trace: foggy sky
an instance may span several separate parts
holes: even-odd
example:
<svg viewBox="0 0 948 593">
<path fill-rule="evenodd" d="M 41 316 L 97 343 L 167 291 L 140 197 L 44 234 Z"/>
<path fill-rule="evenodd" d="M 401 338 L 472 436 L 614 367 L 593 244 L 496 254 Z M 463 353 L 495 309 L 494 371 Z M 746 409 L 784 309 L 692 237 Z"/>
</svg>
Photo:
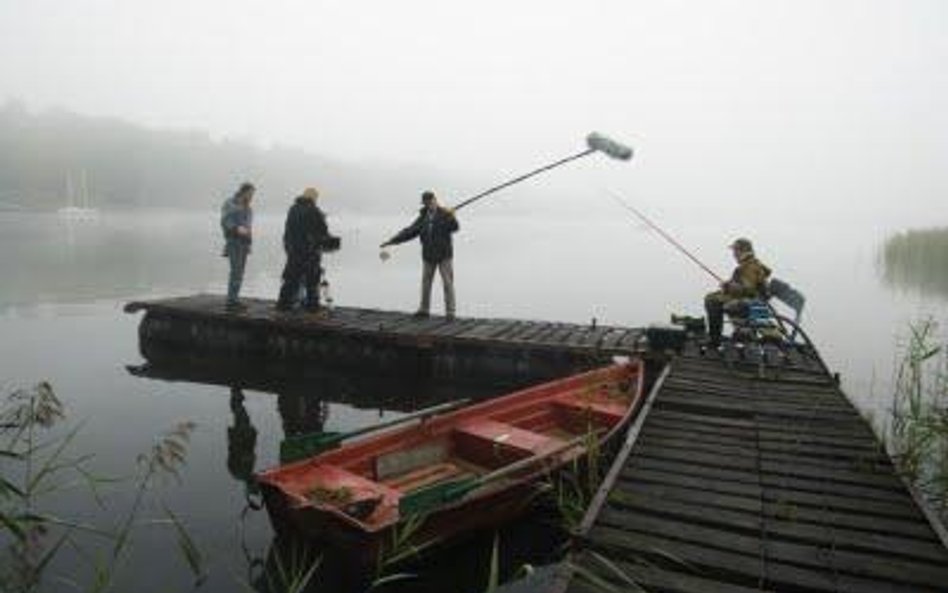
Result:
<svg viewBox="0 0 948 593">
<path fill-rule="evenodd" d="M 635 2 L 630 0 L 566 2 L 522 0 L 430 1 L 72 0 L 0 0 L 0 100 L 16 99 L 35 109 L 61 107 L 85 114 L 115 116 L 153 127 L 208 129 L 214 136 L 299 146 L 313 152 L 358 162 L 417 163 L 472 173 L 486 185 L 581 149 L 585 133 L 597 129 L 632 144 L 638 152 L 631 165 L 596 159 L 539 180 L 533 191 L 557 191 L 600 211 L 615 211 L 601 196 L 603 187 L 617 188 L 661 219 L 742 218 L 750 212 L 803 225 L 849 224 L 889 226 L 945 223 L 943 203 L 948 185 L 948 4 L 942 1 L 876 0 Z"/>
</svg>

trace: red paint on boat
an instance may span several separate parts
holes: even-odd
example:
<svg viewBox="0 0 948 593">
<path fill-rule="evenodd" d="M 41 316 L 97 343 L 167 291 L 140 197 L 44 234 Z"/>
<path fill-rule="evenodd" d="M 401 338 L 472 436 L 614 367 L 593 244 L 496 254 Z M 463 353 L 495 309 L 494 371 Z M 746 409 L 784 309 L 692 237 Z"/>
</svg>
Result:
<svg viewBox="0 0 948 593">
<path fill-rule="evenodd" d="M 642 400 L 643 369 L 641 362 L 636 360 L 571 376 L 423 420 L 417 424 L 391 429 L 310 458 L 258 473 L 269 513 L 278 532 L 287 526 L 307 536 L 354 548 L 373 555 L 384 547 L 385 535 L 407 519 L 398 512 L 401 498 L 425 488 L 494 474 L 517 462 L 528 465 L 498 480 L 483 484 L 456 501 L 426 513 L 420 537 L 442 539 L 507 520 L 524 508 L 532 484 L 587 453 L 586 441 L 573 447 L 568 444 L 586 435 L 597 435 L 598 447 L 604 447 L 630 422 Z M 532 457 L 541 460 L 534 464 L 524 461 Z"/>
</svg>

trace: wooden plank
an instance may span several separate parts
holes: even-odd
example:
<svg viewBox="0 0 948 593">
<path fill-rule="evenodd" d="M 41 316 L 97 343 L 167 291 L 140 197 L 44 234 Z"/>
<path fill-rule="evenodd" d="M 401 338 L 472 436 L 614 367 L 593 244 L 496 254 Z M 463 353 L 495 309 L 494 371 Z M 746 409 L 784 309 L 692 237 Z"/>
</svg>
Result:
<svg viewBox="0 0 948 593">
<path fill-rule="evenodd" d="M 658 514 L 681 521 L 698 523 L 724 531 L 735 531 L 752 535 L 760 533 L 763 526 L 769 537 L 776 537 L 808 544 L 858 552 L 886 554 L 921 562 L 948 563 L 948 552 L 939 543 L 925 542 L 912 538 L 853 530 L 836 525 L 830 526 L 815 525 L 783 520 L 767 520 L 763 522 L 754 514 L 717 509 L 711 514 L 702 506 L 672 501 L 640 494 L 627 492 L 620 500 L 610 501 L 610 509 L 628 509 L 641 513 Z"/>
<path fill-rule="evenodd" d="M 635 471 L 638 467 L 689 475 L 693 475 L 715 480 L 731 481 L 740 483 L 759 484 L 765 487 L 821 494 L 830 494 L 838 496 L 912 506 L 911 500 L 907 494 L 882 489 L 866 488 L 844 484 L 835 484 L 830 490 L 823 481 L 775 475 L 761 475 L 755 472 L 706 466 L 679 460 L 659 457 L 647 457 L 636 453 L 630 460 L 628 471 Z"/>
<path fill-rule="evenodd" d="M 715 439 L 706 435 L 694 434 L 682 435 L 656 429 L 650 426 L 643 434 L 643 443 L 687 450 L 696 450 L 724 455 L 734 455 L 764 459 L 777 462 L 793 463 L 821 468 L 864 473 L 868 475 L 877 475 L 894 476 L 894 469 L 887 459 L 874 452 L 872 456 L 860 454 L 855 456 L 842 454 L 836 449 L 799 445 L 786 445 L 774 447 L 767 443 L 756 442 L 745 440 L 731 440 Z"/>
<path fill-rule="evenodd" d="M 810 394 L 776 395 L 765 393 L 759 393 L 723 386 L 717 388 L 712 385 L 684 385 L 679 384 L 667 386 L 667 393 L 682 396 L 697 396 L 711 398 L 715 397 L 750 404 L 754 404 L 766 406 L 777 405 L 800 408 L 804 410 L 814 410 L 853 415 L 857 415 L 850 405 L 833 397 L 823 397 Z"/>
<path fill-rule="evenodd" d="M 546 322 L 536 322 L 524 328 L 511 338 L 519 342 L 528 343 L 536 342 L 535 341 L 536 336 L 549 330 L 553 324 Z"/>
<path fill-rule="evenodd" d="M 465 333 L 476 327 L 482 322 L 478 319 L 460 319 L 460 318 L 451 323 L 447 324 L 443 326 L 430 331 L 429 335 L 437 337 L 444 337 L 453 338 Z"/>
<path fill-rule="evenodd" d="M 563 329 L 564 325 L 563 323 L 556 322 L 552 323 L 544 324 L 544 328 L 535 335 L 531 337 L 531 340 L 543 346 L 554 346 L 555 342 L 551 342 L 551 338 L 556 334 Z"/>
<path fill-rule="evenodd" d="M 614 327 L 602 338 L 600 346 L 601 348 L 609 350 L 619 348 L 619 343 L 632 331 L 627 328 Z"/>
<path fill-rule="evenodd" d="M 481 320 L 481 323 L 469 330 L 455 336 L 459 338 L 474 340 L 485 340 L 489 339 L 491 335 L 497 332 L 500 327 L 504 327 L 510 324 L 510 320 Z"/>
<path fill-rule="evenodd" d="M 636 454 L 645 457 L 696 464 L 708 468 L 719 468 L 725 470 L 738 470 L 766 476 L 800 478 L 823 484 L 824 489 L 831 490 L 838 485 L 857 487 L 865 491 L 869 489 L 899 493 L 904 493 L 904 486 L 893 475 L 865 474 L 841 470 L 830 470 L 798 464 L 773 461 L 752 456 L 743 456 L 705 452 L 694 449 L 684 449 L 665 447 L 643 440 L 636 449 Z"/>
<path fill-rule="evenodd" d="M 760 404 L 753 402 L 740 401 L 739 399 L 698 395 L 689 395 L 679 392 L 667 391 L 661 401 L 664 407 L 700 410 L 705 413 L 713 413 L 737 416 L 753 416 L 763 414 L 771 418 L 790 418 L 801 421 L 823 424 L 831 423 L 838 426 L 847 426 L 853 428 L 861 427 L 863 421 L 853 413 L 801 407 L 776 403 Z"/>
<path fill-rule="evenodd" d="M 513 320 L 510 324 L 491 336 L 492 339 L 500 341 L 514 341 L 523 332 L 527 331 L 535 325 L 535 322 L 527 320 Z"/>
<path fill-rule="evenodd" d="M 654 565 L 628 562 L 611 557 L 606 566 L 593 552 L 584 552 L 574 562 L 583 566 L 589 573 L 614 587 L 616 591 L 636 591 L 628 582 L 634 582 L 646 592 L 681 593 L 761 593 L 758 587 L 744 587 L 731 582 L 724 582 L 686 573 L 687 568 L 676 569 L 662 568 Z M 580 573 L 569 586 L 568 593 L 603 593 L 603 586 Z M 617 576 L 616 569 L 621 573 Z"/>
<path fill-rule="evenodd" d="M 793 565 L 815 570 L 850 575 L 853 583 L 879 587 L 882 583 L 873 583 L 876 579 L 900 584 L 927 587 L 936 589 L 948 581 L 948 567 L 898 558 L 883 554 L 869 554 L 837 549 L 833 550 L 796 543 L 771 539 L 763 540 L 757 535 L 748 535 L 733 533 L 722 534 L 717 530 L 700 525 L 641 514 L 629 515 L 615 514 L 604 514 L 603 527 L 623 530 L 624 525 L 630 523 L 634 525 L 633 532 L 651 538 L 655 537 L 666 538 L 664 544 L 675 550 L 679 545 L 705 546 L 710 542 L 714 543 L 713 548 L 759 558 L 762 552 L 765 556 L 766 572 L 770 574 L 770 568 L 776 564 Z M 631 540 L 623 543 L 635 545 Z"/>
<path fill-rule="evenodd" d="M 611 500 L 621 501 L 625 491 L 686 503 L 746 512 L 757 512 L 760 516 L 773 520 L 787 520 L 795 522 L 823 525 L 832 525 L 870 532 L 898 535 L 931 542 L 937 541 L 928 525 L 921 521 L 899 520 L 882 517 L 795 504 L 785 501 L 776 502 L 765 499 L 762 492 L 755 496 L 713 493 L 703 489 L 696 489 L 674 485 L 656 484 L 636 479 L 631 481 L 623 477 L 622 483 L 618 485 Z"/>
<path fill-rule="evenodd" d="M 817 571 L 782 565 L 765 564 L 760 557 L 732 552 L 722 548 L 683 542 L 668 538 L 615 529 L 607 522 L 605 526 L 598 527 L 590 535 L 597 549 L 601 549 L 607 556 L 634 559 L 642 559 L 660 566 L 669 562 L 666 558 L 676 558 L 680 568 L 691 567 L 694 572 L 721 581 L 738 584 L 747 587 L 757 586 L 766 592 L 765 583 L 774 583 L 781 587 L 801 589 L 816 592 L 837 592 L 835 580 L 831 571 Z M 607 511 L 604 511 L 604 521 L 608 521 Z M 864 589 L 865 593 L 869 593 L 872 589 Z"/>
<path fill-rule="evenodd" d="M 777 433 L 756 433 L 752 431 L 735 431 L 713 427 L 676 424 L 651 418 L 648 428 L 648 433 L 666 437 L 692 439 L 699 442 L 727 444 L 741 446 L 751 446 L 756 444 L 762 451 L 792 453 L 831 458 L 869 460 L 890 465 L 889 460 L 876 444 L 860 447 L 854 446 L 846 439 L 823 438 L 812 435 L 789 435 Z"/>
<path fill-rule="evenodd" d="M 886 518 L 895 518 L 919 523 L 923 519 L 920 513 L 914 507 L 903 504 L 843 496 L 831 493 L 815 493 L 799 490 L 775 487 L 771 485 L 765 488 L 756 483 L 729 481 L 706 477 L 648 468 L 637 467 L 622 473 L 622 479 L 636 483 L 651 483 L 663 485 L 676 485 L 697 490 L 761 498 L 765 501 L 783 505 L 805 506 L 822 509 L 837 510 Z"/>
<path fill-rule="evenodd" d="M 616 344 L 616 348 L 627 349 L 631 350 L 637 348 L 643 332 L 638 330 L 632 330 Z"/>
</svg>

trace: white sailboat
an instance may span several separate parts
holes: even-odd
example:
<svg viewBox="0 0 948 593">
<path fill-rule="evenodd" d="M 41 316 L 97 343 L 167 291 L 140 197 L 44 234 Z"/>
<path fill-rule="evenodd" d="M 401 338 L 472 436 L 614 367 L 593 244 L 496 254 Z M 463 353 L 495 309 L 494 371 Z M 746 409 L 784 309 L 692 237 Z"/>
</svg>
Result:
<svg viewBox="0 0 948 593">
<path fill-rule="evenodd" d="M 72 176 L 68 174 L 66 181 L 67 205 L 58 209 L 57 213 L 60 217 L 70 220 L 90 220 L 98 217 L 98 210 L 90 206 L 90 202 L 85 168 L 81 171 L 80 186 L 78 191 L 73 187 Z"/>
</svg>

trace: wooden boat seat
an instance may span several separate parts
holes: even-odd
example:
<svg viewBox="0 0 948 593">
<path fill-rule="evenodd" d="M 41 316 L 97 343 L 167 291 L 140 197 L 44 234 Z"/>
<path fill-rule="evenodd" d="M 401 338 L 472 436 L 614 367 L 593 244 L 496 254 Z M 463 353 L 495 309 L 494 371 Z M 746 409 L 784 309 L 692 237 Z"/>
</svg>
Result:
<svg viewBox="0 0 948 593">
<path fill-rule="evenodd" d="M 510 424 L 488 419 L 474 419 L 458 425 L 453 432 L 456 454 L 479 465 L 495 468 L 520 459 L 548 452 L 564 442 L 562 439 L 520 428 Z"/>
<path fill-rule="evenodd" d="M 585 430 L 585 425 L 592 421 L 595 425 L 610 427 L 621 421 L 628 410 L 628 403 L 621 400 L 593 399 L 579 399 L 570 395 L 556 399 L 553 404 L 567 420 L 569 424 L 578 430 Z"/>
</svg>

